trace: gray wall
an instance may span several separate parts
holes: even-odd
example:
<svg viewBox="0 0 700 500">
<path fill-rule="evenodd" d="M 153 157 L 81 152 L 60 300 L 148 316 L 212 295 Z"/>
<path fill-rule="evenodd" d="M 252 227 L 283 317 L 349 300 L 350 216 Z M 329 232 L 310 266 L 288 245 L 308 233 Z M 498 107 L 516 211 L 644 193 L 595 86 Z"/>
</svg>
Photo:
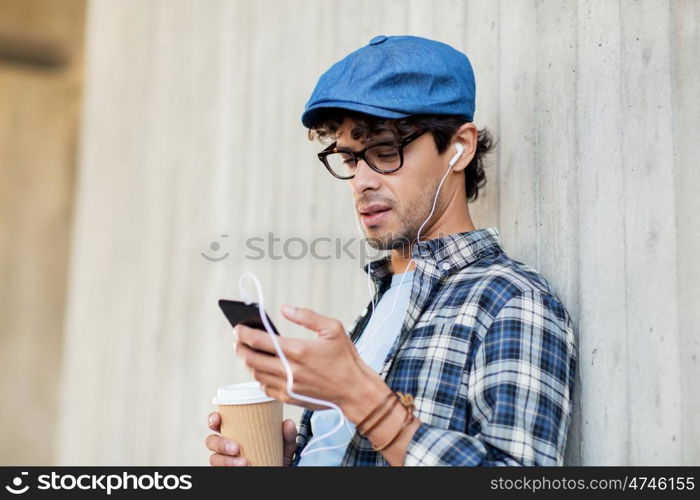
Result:
<svg viewBox="0 0 700 500">
<path fill-rule="evenodd" d="M 63 325 L 78 132 L 78 122 L 81 99 L 83 39 L 86 1 L 82 0 L 0 0 L 0 399 L 0 465 L 44 465 L 53 463 L 59 401 L 57 390 L 62 358 Z"/>
<path fill-rule="evenodd" d="M 569 438 L 569 464 L 700 464 L 700 405 L 691 383 L 700 379 L 700 263 L 699 176 L 693 160 L 693 139 L 700 135 L 700 78 L 695 67 L 700 46 L 700 4 L 695 1 L 309 1 L 92 1 L 88 15 L 86 93 L 67 320 L 58 462 L 62 464 L 206 464 L 208 455 L 203 446 L 211 395 L 217 385 L 249 379 L 232 352 L 230 330 L 215 306 L 218 297 L 238 297 L 238 274 L 248 269 L 260 275 L 273 318 L 290 335 L 307 335 L 280 320 L 279 305 L 290 301 L 349 322 L 367 301 L 366 282 L 358 258 L 251 260 L 244 241 L 273 232 L 280 238 L 357 238 L 348 188 L 328 175 L 313 156 L 320 146 L 308 141 L 298 118 L 317 78 L 330 64 L 378 34 L 416 34 L 447 42 L 469 54 L 477 73 L 477 125 L 491 128 L 500 139 L 483 197 L 472 207 L 478 227 L 498 226 L 509 254 L 538 268 L 558 288 L 578 327 L 580 355 L 576 416 Z M 217 264 L 204 259 L 200 253 L 230 256 Z M 216 253 L 208 246 L 215 241 L 222 246 Z"/>
</svg>

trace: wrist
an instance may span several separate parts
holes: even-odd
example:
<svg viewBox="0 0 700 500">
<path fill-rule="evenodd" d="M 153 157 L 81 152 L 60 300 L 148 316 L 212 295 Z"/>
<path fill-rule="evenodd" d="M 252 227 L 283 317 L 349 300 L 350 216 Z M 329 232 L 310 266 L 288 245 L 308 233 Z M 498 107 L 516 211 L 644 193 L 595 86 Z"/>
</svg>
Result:
<svg viewBox="0 0 700 500">
<path fill-rule="evenodd" d="M 378 374 L 368 374 L 355 384 L 345 403 L 340 405 L 343 412 L 348 420 L 355 425 L 362 420 L 385 399 L 387 395 L 391 390 Z"/>
<path fill-rule="evenodd" d="M 420 425 L 420 421 L 414 416 L 413 396 L 396 393 L 401 400 L 401 404 L 393 407 L 389 413 L 371 428 L 368 428 L 364 435 L 370 442 L 374 450 L 383 454 L 386 460 L 392 465 L 403 465 L 409 445 L 416 431 Z"/>
</svg>

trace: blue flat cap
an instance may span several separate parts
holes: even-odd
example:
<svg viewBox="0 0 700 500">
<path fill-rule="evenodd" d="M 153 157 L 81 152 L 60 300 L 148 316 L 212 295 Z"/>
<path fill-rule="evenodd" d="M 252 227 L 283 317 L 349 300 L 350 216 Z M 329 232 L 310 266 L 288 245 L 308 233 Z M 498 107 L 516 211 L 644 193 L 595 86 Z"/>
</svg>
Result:
<svg viewBox="0 0 700 500">
<path fill-rule="evenodd" d="M 475 109 L 475 81 L 471 63 L 465 54 L 444 43 L 416 36 L 381 36 L 373 38 L 367 45 L 353 52 L 330 67 L 320 78 L 310 98 L 306 104 L 301 119 L 304 126 L 310 128 L 318 121 L 319 113 L 328 108 L 339 108 L 356 111 L 383 118 L 396 119 L 418 114 L 434 114 L 459 115 L 472 122 Z"/>
</svg>

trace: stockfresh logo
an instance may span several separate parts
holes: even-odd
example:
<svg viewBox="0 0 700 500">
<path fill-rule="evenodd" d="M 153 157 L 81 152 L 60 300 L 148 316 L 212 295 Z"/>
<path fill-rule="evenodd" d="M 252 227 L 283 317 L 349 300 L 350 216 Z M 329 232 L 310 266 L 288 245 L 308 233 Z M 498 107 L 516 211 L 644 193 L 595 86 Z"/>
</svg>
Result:
<svg viewBox="0 0 700 500">
<path fill-rule="evenodd" d="M 28 472 L 21 472 L 20 476 L 17 476 L 13 478 L 10 485 L 6 485 L 5 488 L 7 491 L 13 494 L 18 495 L 22 494 L 28 491 L 29 487 L 29 484 L 24 485 L 24 477 L 28 476 Z"/>
</svg>

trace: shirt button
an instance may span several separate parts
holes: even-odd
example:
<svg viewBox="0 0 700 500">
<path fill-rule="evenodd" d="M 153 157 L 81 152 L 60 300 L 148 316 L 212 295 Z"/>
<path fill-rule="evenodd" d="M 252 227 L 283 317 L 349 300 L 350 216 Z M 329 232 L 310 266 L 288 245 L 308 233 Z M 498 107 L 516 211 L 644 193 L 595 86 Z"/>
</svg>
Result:
<svg viewBox="0 0 700 500">
<path fill-rule="evenodd" d="M 376 45 L 381 43 L 388 39 L 387 38 L 387 37 L 383 35 L 379 35 L 371 39 L 369 43 L 371 45 Z"/>
<path fill-rule="evenodd" d="M 448 270 L 450 268 L 450 264 L 447 262 L 443 262 L 441 265 L 442 269 L 444 270 Z"/>
</svg>

